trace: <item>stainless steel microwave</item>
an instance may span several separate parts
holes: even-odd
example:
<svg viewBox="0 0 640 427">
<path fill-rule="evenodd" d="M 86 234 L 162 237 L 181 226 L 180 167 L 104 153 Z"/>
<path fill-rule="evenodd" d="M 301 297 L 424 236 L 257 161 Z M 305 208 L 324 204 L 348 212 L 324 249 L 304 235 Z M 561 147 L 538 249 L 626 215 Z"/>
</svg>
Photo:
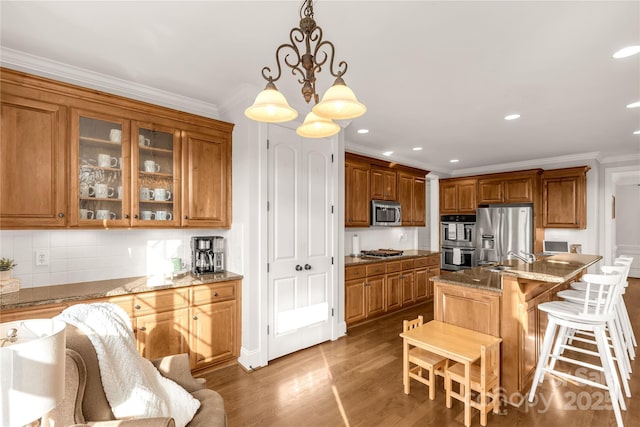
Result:
<svg viewBox="0 0 640 427">
<path fill-rule="evenodd" d="M 401 211 L 401 204 L 398 202 L 389 201 L 371 200 L 371 226 L 399 226 L 402 224 Z"/>
</svg>

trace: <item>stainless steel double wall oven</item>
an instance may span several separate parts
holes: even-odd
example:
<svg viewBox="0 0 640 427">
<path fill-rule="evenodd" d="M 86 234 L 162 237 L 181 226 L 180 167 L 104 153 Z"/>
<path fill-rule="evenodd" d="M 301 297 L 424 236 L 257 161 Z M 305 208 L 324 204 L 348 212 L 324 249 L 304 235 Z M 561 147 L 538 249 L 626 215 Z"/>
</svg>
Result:
<svg viewBox="0 0 640 427">
<path fill-rule="evenodd" d="M 460 270 L 477 266 L 476 243 L 476 215 L 442 215 L 441 220 L 441 268 L 445 270 Z"/>
</svg>

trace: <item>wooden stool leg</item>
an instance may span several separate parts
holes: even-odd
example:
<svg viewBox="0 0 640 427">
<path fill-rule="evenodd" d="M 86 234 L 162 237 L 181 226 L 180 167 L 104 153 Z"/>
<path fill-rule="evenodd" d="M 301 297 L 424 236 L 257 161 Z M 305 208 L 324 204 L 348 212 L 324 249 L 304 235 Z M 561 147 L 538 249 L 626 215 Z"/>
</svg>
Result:
<svg viewBox="0 0 640 427">
<path fill-rule="evenodd" d="M 451 404 L 451 399 L 452 399 L 451 395 L 452 381 L 450 376 L 447 372 L 445 375 L 445 383 L 446 403 L 446 407 L 450 409 L 452 405 Z"/>
<path fill-rule="evenodd" d="M 434 401 L 435 397 L 435 375 L 434 368 L 433 368 L 429 370 L 429 399 Z"/>
</svg>

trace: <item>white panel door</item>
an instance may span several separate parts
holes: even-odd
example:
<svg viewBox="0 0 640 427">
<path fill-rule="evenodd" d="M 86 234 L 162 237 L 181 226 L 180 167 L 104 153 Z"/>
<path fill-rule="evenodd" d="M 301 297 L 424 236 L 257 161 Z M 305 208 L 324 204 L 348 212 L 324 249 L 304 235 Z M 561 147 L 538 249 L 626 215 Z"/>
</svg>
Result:
<svg viewBox="0 0 640 427">
<path fill-rule="evenodd" d="M 268 231 L 269 247 L 269 335 L 268 356 L 270 360 L 330 339 L 332 327 L 332 304 L 333 280 L 332 249 L 333 245 L 332 206 L 331 142 L 324 140 L 302 139 L 292 130 L 276 126 L 269 126 L 268 172 L 269 211 Z"/>
</svg>

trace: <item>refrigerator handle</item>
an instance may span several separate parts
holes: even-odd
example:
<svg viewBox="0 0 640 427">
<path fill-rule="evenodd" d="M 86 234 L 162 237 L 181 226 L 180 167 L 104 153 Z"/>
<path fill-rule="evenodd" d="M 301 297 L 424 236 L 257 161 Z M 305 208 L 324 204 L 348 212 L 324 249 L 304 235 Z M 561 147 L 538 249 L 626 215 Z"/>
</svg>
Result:
<svg viewBox="0 0 640 427">
<path fill-rule="evenodd" d="M 498 211 L 498 223 L 496 235 L 497 244 L 497 248 L 498 262 L 504 261 L 503 244 L 502 246 L 503 240 L 503 235 L 504 219 L 503 212 L 500 208 Z"/>
</svg>

